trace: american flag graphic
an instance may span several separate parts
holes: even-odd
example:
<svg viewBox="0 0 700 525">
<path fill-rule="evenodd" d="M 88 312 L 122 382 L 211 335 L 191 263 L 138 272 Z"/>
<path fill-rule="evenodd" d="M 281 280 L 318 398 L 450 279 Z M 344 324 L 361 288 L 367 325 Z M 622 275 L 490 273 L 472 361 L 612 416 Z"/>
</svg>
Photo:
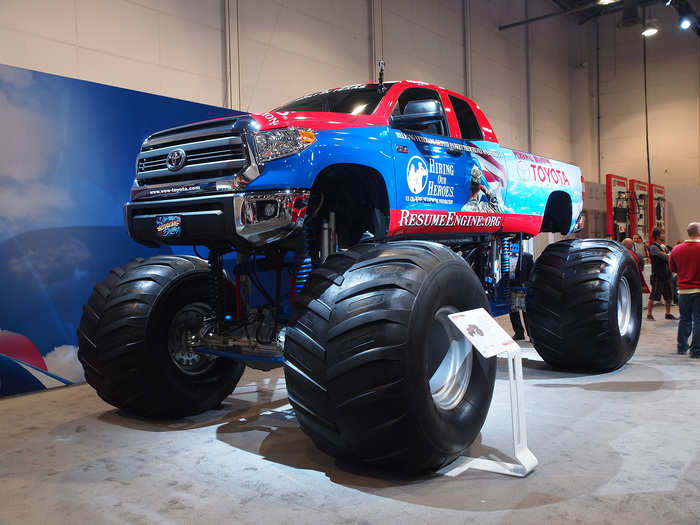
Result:
<svg viewBox="0 0 700 525">
<path fill-rule="evenodd" d="M 484 184 L 495 193 L 498 198 L 500 203 L 503 204 L 503 199 L 501 189 L 507 188 L 507 175 L 504 164 L 493 156 L 485 153 L 472 153 L 477 159 L 483 173 L 483 178 L 489 184 Z M 477 148 L 482 149 L 476 144 L 469 142 L 468 145 Z"/>
</svg>

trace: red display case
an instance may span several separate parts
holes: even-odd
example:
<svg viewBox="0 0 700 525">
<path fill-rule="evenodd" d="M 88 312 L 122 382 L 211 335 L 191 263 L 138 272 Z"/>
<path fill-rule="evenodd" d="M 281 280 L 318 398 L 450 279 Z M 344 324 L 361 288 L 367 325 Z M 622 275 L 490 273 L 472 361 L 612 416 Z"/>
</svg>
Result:
<svg viewBox="0 0 700 525">
<path fill-rule="evenodd" d="M 651 200 L 650 201 L 650 209 L 648 227 L 649 240 L 651 237 L 651 231 L 657 227 L 665 231 L 667 227 L 666 216 L 666 207 L 665 190 L 664 186 L 653 184 L 650 187 Z"/>
<path fill-rule="evenodd" d="M 630 221 L 630 231 L 631 235 L 638 234 L 648 243 L 648 236 L 650 220 L 650 195 L 648 182 L 632 179 L 629 182 L 629 199 Z"/>
<path fill-rule="evenodd" d="M 615 240 L 620 241 L 630 235 L 630 221 L 628 187 L 628 180 L 624 177 L 619 176 L 612 174 L 606 174 L 606 198 L 607 220 L 607 233 Z"/>
</svg>

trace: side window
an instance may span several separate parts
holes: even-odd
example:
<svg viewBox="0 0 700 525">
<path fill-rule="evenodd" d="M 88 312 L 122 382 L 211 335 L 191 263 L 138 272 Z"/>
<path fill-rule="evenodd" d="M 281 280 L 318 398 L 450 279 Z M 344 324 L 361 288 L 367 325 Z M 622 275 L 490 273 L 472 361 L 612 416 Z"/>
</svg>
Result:
<svg viewBox="0 0 700 525">
<path fill-rule="evenodd" d="M 419 126 L 407 128 L 424 133 L 445 136 L 450 135 L 444 115 L 444 109 L 438 92 L 431 89 L 423 88 L 414 87 L 405 89 L 399 97 L 392 111 L 392 115 L 402 115 L 407 103 L 416 100 L 435 100 L 439 105 L 443 112 L 443 117 L 442 122 L 432 123 L 425 126 Z"/>
<path fill-rule="evenodd" d="M 467 102 L 459 98 L 450 95 L 449 99 L 452 104 L 459 124 L 461 135 L 464 140 L 483 140 L 483 135 L 481 129 L 476 118 Z"/>
</svg>

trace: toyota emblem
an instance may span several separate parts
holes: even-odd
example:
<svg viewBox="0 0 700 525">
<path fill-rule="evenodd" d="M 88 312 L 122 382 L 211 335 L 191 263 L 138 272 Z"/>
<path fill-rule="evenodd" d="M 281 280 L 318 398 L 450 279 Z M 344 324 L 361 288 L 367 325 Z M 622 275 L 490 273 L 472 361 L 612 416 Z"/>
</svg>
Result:
<svg viewBox="0 0 700 525">
<path fill-rule="evenodd" d="M 186 154 L 184 150 L 179 148 L 172 151 L 167 155 L 166 160 L 166 165 L 169 171 L 176 171 L 182 168 L 185 163 L 186 158 Z"/>
</svg>

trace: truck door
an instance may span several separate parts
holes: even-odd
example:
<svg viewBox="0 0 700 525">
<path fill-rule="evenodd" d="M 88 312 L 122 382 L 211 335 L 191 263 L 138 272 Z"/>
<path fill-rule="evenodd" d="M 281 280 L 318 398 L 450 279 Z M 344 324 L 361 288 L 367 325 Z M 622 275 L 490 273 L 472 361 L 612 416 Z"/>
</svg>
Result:
<svg viewBox="0 0 700 525">
<path fill-rule="evenodd" d="M 497 197 L 500 210 L 507 211 L 505 205 L 508 186 L 508 181 L 505 158 L 499 145 L 489 141 L 484 140 L 481 128 L 468 102 L 452 95 L 447 96 L 459 125 L 461 137 L 466 150 L 465 167 L 470 172 L 475 165 L 482 172 L 482 184 Z M 486 200 L 486 196 L 481 195 L 481 199 Z"/>
<path fill-rule="evenodd" d="M 392 111 L 392 115 L 401 115 L 409 102 L 423 100 L 433 100 L 438 103 L 443 115 L 442 121 L 424 125 L 390 130 L 393 145 L 398 207 L 404 209 L 458 211 L 464 202 L 465 175 L 466 171 L 464 150 L 460 140 L 451 137 L 442 102 L 436 90 L 419 87 L 408 87 L 399 97 Z"/>
</svg>

